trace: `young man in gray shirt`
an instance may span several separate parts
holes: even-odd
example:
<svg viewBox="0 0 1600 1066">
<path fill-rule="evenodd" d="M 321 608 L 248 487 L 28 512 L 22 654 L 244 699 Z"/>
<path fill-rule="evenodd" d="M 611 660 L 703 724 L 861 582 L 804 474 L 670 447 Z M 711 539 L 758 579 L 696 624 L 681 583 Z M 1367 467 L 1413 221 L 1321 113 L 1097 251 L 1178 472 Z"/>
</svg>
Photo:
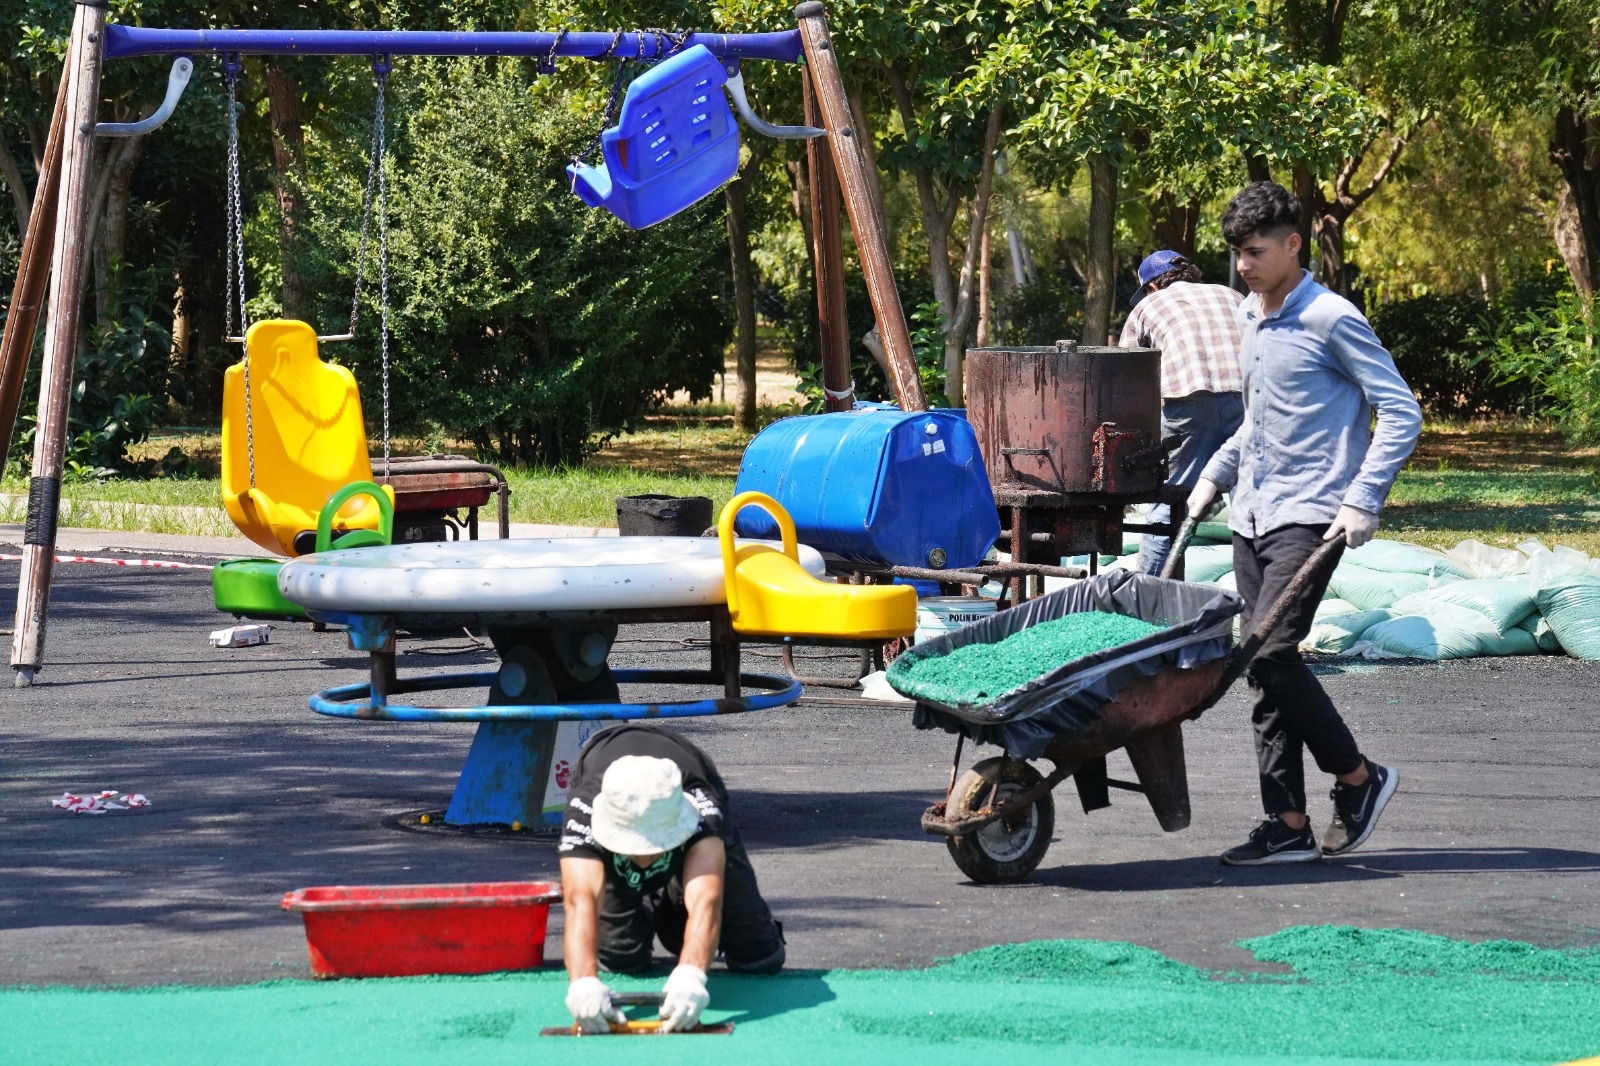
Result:
<svg viewBox="0 0 1600 1066">
<path fill-rule="evenodd" d="M 1301 566 L 1325 540 L 1340 540 L 1353 549 L 1373 538 L 1384 501 L 1421 428 L 1421 408 L 1363 315 L 1351 303 L 1318 284 L 1299 264 L 1301 204 L 1280 185 L 1258 181 L 1236 196 L 1223 216 L 1223 234 L 1238 255 L 1238 270 L 1252 292 L 1239 309 L 1245 414 L 1243 425 L 1207 464 L 1189 500 L 1189 514 L 1202 515 L 1222 489 L 1232 489 L 1230 516 L 1238 590 L 1245 600 L 1244 633 L 1269 608 Z M 1351 851 L 1367 840 L 1398 782 L 1397 771 L 1368 760 L 1298 651 L 1331 575 L 1330 565 L 1305 590 L 1252 664 L 1253 714 L 1265 819 L 1242 844 L 1221 855 L 1230 866 L 1310 861 Z M 1302 749 L 1309 749 L 1319 768 L 1334 777 L 1332 822 L 1319 844 L 1308 824 Z"/>
</svg>

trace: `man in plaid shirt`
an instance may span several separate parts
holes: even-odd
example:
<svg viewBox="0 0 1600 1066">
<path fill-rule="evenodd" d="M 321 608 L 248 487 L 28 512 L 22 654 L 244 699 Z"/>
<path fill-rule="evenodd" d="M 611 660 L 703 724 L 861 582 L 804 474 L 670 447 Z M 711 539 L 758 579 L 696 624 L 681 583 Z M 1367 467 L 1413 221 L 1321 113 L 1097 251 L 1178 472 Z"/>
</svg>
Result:
<svg viewBox="0 0 1600 1066">
<path fill-rule="evenodd" d="M 1235 316 L 1243 296 L 1227 286 L 1201 283 L 1200 269 L 1176 251 L 1162 250 L 1149 255 L 1139 266 L 1140 291 L 1120 337 L 1119 346 L 1156 348 L 1161 350 L 1162 435 L 1183 437 L 1169 458 L 1168 484 L 1192 489 L 1211 456 L 1236 432 L 1243 420 L 1240 335 Z M 1146 534 L 1142 541 L 1140 564 L 1144 573 L 1159 574 L 1171 547 L 1170 538 Z M 1170 521 L 1170 507 L 1163 504 L 1151 508 L 1151 524 Z"/>
</svg>

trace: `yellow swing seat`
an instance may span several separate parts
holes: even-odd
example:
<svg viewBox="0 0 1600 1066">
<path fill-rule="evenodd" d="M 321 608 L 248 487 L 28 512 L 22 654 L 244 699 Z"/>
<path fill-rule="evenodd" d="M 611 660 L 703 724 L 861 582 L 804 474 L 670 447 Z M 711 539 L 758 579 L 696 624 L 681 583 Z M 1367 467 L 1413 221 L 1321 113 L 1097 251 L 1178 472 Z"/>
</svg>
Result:
<svg viewBox="0 0 1600 1066">
<path fill-rule="evenodd" d="M 730 500 L 719 517 L 718 530 L 726 584 L 727 603 L 734 632 L 744 635 L 817 639 L 886 640 L 912 635 L 915 629 L 917 600 L 915 589 L 907 585 L 847 585 L 817 580 L 799 563 L 796 530 L 790 514 L 770 496 L 757 492 L 745 492 Z M 760 543 L 736 546 L 733 528 L 738 511 L 752 504 L 771 513 L 781 532 L 782 551 Z"/>
<path fill-rule="evenodd" d="M 250 409 L 247 421 L 244 361 L 226 369 L 224 383 L 222 446 L 222 487 L 224 506 L 241 533 L 268 551 L 292 557 L 303 553 L 296 543 L 314 537 L 324 505 L 347 484 L 372 481 L 372 470 L 357 384 L 349 369 L 321 361 L 315 331 L 304 322 L 268 319 L 251 325 L 244 345 L 250 364 Z M 335 532 L 379 529 L 381 513 L 378 503 L 368 495 L 351 496 L 331 519 Z M 254 485 L 251 476 L 251 436 L 254 442 Z M 381 487 L 392 506 L 393 488 Z"/>
</svg>

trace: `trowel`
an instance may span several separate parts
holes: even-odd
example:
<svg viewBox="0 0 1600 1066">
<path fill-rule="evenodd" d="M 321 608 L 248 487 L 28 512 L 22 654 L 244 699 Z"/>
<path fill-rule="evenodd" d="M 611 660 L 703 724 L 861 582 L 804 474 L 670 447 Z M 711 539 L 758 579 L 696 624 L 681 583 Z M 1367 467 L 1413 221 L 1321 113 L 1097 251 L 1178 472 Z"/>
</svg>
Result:
<svg viewBox="0 0 1600 1066">
<path fill-rule="evenodd" d="M 609 1034 L 585 1034 L 574 1024 L 568 1026 L 544 1028 L 541 1032 L 541 1036 L 640 1035 L 727 1035 L 733 1033 L 734 1023 L 730 1021 L 712 1025 L 698 1025 L 693 1029 L 670 1032 L 662 1030 L 663 1023 L 658 1019 L 645 1020 L 629 1020 L 624 1023 L 611 1022 Z M 635 992 L 613 992 L 612 1003 L 619 1007 L 653 1007 L 659 1010 L 664 1000 L 663 993 Z"/>
</svg>

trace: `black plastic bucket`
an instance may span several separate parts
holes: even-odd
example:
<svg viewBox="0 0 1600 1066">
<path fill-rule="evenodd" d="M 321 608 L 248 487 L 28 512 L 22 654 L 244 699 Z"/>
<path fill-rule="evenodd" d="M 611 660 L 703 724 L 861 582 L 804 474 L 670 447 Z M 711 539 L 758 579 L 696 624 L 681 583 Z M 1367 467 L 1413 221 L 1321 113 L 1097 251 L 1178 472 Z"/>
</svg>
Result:
<svg viewBox="0 0 1600 1066">
<path fill-rule="evenodd" d="M 623 536 L 701 536 L 714 522 L 713 501 L 706 497 L 678 497 L 655 494 L 618 497 L 616 503 L 619 534 Z"/>
</svg>

